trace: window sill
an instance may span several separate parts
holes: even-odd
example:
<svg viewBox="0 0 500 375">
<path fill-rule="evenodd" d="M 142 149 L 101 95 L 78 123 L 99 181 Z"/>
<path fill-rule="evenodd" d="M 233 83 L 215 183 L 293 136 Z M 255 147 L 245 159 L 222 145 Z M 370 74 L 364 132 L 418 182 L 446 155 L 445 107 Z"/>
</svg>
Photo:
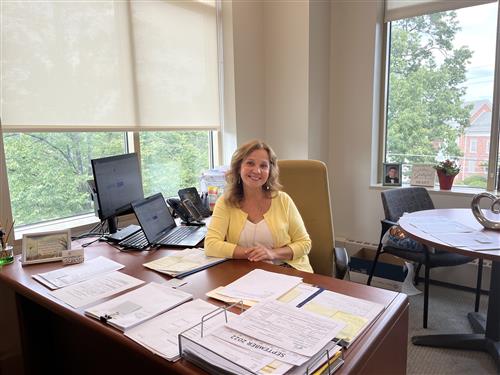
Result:
<svg viewBox="0 0 500 375">
<path fill-rule="evenodd" d="M 28 225 L 21 226 L 15 229 L 15 240 L 22 240 L 23 234 L 45 232 L 51 231 L 71 229 L 72 235 L 78 235 L 84 233 L 89 230 L 100 221 L 93 213 L 87 214 L 61 219 Z M 135 223 L 134 219 L 134 215 L 127 215 L 120 218 L 120 227 Z"/>
<path fill-rule="evenodd" d="M 453 186 L 451 190 L 441 190 L 436 186 L 434 187 L 423 187 L 428 190 L 430 194 L 434 195 L 435 194 L 441 195 L 460 196 L 472 197 L 477 194 L 487 191 L 481 188 L 471 188 L 465 187 Z M 398 188 L 413 187 L 407 184 L 403 184 L 403 186 L 384 186 L 381 184 L 371 184 L 370 187 L 371 190 L 386 190 Z M 495 192 L 489 192 L 498 196 L 500 192 L 493 191 Z"/>
</svg>

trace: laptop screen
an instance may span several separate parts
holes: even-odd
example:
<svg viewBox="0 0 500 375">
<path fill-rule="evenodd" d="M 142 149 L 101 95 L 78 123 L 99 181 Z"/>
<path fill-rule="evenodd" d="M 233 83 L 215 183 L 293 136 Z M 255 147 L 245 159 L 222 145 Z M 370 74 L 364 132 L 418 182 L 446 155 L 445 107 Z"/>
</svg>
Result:
<svg viewBox="0 0 500 375">
<path fill-rule="evenodd" d="M 145 199 L 145 200 L 133 204 L 134 211 L 149 243 L 155 242 L 162 233 L 176 227 L 176 224 L 169 210 L 161 193 L 159 193 Z"/>
</svg>

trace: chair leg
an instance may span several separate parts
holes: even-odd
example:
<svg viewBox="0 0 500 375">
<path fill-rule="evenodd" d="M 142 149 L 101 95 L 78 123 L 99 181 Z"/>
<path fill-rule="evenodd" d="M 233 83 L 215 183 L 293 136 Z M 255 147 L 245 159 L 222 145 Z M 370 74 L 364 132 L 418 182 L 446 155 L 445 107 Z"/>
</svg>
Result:
<svg viewBox="0 0 500 375">
<path fill-rule="evenodd" d="M 367 285 L 371 285 L 372 277 L 373 277 L 376 265 L 381 252 L 382 252 L 382 243 L 380 242 L 372 265 L 367 283 Z"/>
<path fill-rule="evenodd" d="M 483 259 L 479 259 L 478 262 L 478 268 L 477 283 L 476 287 L 475 306 L 475 310 L 473 311 L 477 312 L 479 311 L 479 307 L 481 294 L 482 274 L 483 268 Z"/>
<path fill-rule="evenodd" d="M 414 280 L 414 285 L 417 286 L 418 284 L 418 278 L 419 274 L 422 264 L 423 263 L 418 263 L 418 265 L 415 271 Z"/>
<path fill-rule="evenodd" d="M 429 289 L 430 269 L 429 265 L 425 265 L 425 277 L 424 281 L 425 285 L 424 286 L 424 301 L 423 322 L 423 328 L 427 328 L 428 314 L 428 307 Z"/>
</svg>

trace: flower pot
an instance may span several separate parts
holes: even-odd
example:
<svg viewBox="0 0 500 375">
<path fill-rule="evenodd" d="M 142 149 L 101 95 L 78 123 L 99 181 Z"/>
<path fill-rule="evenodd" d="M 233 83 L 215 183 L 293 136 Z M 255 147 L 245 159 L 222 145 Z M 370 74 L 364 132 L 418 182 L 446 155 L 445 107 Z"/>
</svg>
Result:
<svg viewBox="0 0 500 375">
<path fill-rule="evenodd" d="M 453 183 L 454 179 L 456 175 L 451 176 L 447 175 L 442 171 L 437 169 L 437 173 L 439 181 L 440 189 L 443 190 L 451 190 Z"/>
</svg>

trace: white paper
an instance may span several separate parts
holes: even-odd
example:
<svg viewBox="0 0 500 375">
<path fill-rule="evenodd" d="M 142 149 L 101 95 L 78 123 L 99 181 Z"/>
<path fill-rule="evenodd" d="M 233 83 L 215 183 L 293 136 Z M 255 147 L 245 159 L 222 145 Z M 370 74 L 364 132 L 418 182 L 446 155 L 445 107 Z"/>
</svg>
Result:
<svg viewBox="0 0 500 375">
<path fill-rule="evenodd" d="M 212 312 L 218 307 L 200 299 L 196 300 L 182 304 L 176 308 L 154 318 L 125 332 L 126 336 L 142 345 L 154 353 L 163 357 L 169 360 L 175 360 L 179 358 L 178 334 L 194 326 L 200 322 L 203 316 Z M 224 313 L 208 321 L 219 324 L 225 322 Z M 200 332 L 193 330 L 193 334 L 200 334 Z M 227 316 L 232 316 L 229 312 Z M 210 328 L 210 325 L 205 328 Z"/>
<path fill-rule="evenodd" d="M 220 263 L 226 260 L 225 258 L 207 257 L 205 254 L 204 249 L 200 248 L 189 248 L 172 253 L 162 258 L 143 264 L 144 266 L 159 272 L 165 273 L 174 276 L 180 275 L 187 272 L 212 265 Z"/>
<path fill-rule="evenodd" d="M 302 355 L 311 357 L 315 354 L 334 338 L 341 329 L 344 328 L 345 324 L 328 319 L 301 309 L 289 306 L 278 301 L 269 300 L 258 304 L 248 310 L 233 320 L 228 322 L 227 326 L 232 329 L 265 342 Z"/>
<path fill-rule="evenodd" d="M 191 294 L 163 285 L 153 282 L 103 303 L 85 310 L 85 314 L 89 315 L 98 319 L 102 317 L 107 320 L 107 323 L 120 329 L 125 330 L 154 317 L 192 298 Z"/>
<path fill-rule="evenodd" d="M 461 247 L 466 248 L 470 250 L 500 250 L 500 240 L 497 238 L 492 238 L 479 231 L 468 233 L 436 233 L 431 235 L 442 242 L 454 247 Z"/>
<path fill-rule="evenodd" d="M 219 367 L 225 367 L 225 360 L 228 360 L 240 366 L 253 372 L 257 372 L 274 361 L 274 359 L 268 356 L 253 352 L 219 339 L 211 335 L 208 335 L 198 340 L 199 344 L 218 354 L 221 358 L 214 358 L 210 360 L 212 364 L 221 361 Z"/>
<path fill-rule="evenodd" d="M 444 218 L 429 217 L 425 216 L 418 217 L 412 218 L 412 222 L 410 224 L 421 231 L 432 234 L 439 233 L 467 233 L 477 231 L 474 229 L 469 227 L 462 224 L 462 223 Z"/>
<path fill-rule="evenodd" d="M 225 327 L 213 331 L 213 335 L 225 341 L 237 346 L 244 348 L 248 351 L 271 357 L 274 359 L 294 365 L 301 365 L 307 361 L 310 357 L 305 356 L 289 351 L 277 346 L 271 345 L 244 334 Z"/>
<path fill-rule="evenodd" d="M 280 297 L 302 282 L 302 278 L 266 271 L 259 269 L 255 269 L 228 285 L 217 293 L 230 297 L 244 300 L 259 301 L 263 301 L 269 299 L 276 299 Z"/>
<path fill-rule="evenodd" d="M 112 272 L 86 281 L 50 292 L 53 296 L 75 308 L 79 308 L 104 298 L 129 289 L 144 283 L 143 281 L 131 276 L 118 272 Z"/>
<path fill-rule="evenodd" d="M 120 264 L 102 256 L 78 264 L 69 266 L 65 266 L 59 269 L 53 271 L 37 274 L 35 279 L 43 283 L 51 289 L 55 289 L 68 286 L 74 284 L 91 279 L 91 278 L 124 268 L 124 265 Z"/>
<path fill-rule="evenodd" d="M 386 308 L 382 305 L 369 301 L 325 290 L 310 301 L 304 305 L 303 309 L 322 316 L 328 317 L 334 321 L 345 324 L 344 329 L 340 331 L 336 337 L 342 339 L 347 343 L 352 342 L 360 333 L 368 325 Z"/>
</svg>

